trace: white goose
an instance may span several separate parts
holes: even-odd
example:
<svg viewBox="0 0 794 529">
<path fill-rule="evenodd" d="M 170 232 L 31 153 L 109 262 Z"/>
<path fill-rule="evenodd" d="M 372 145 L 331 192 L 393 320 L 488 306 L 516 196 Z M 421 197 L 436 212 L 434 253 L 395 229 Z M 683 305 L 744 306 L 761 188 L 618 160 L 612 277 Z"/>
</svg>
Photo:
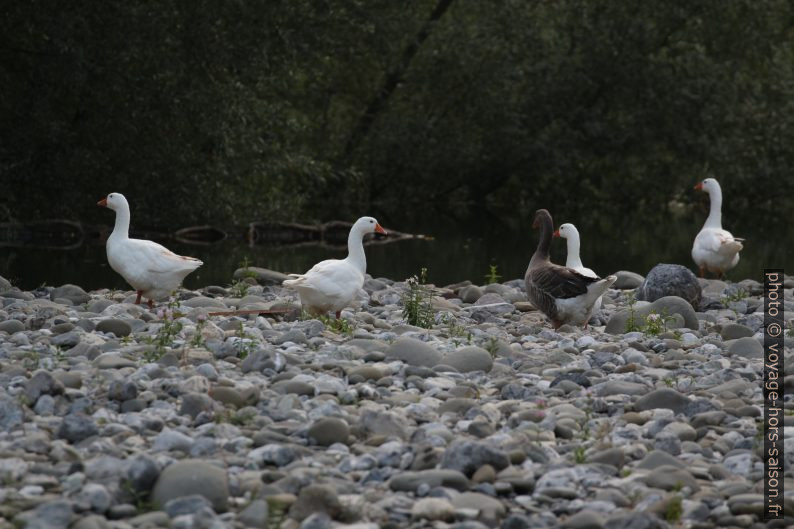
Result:
<svg viewBox="0 0 794 529">
<path fill-rule="evenodd" d="M 311 314 L 318 315 L 333 311 L 337 318 L 341 318 L 341 310 L 345 308 L 363 286 L 366 269 L 366 259 L 362 242 L 365 234 L 376 232 L 386 235 L 386 232 L 373 217 L 361 217 L 352 225 L 348 238 L 348 256 L 341 260 L 333 259 L 325 260 L 315 265 L 305 274 L 290 274 L 291 279 L 283 281 L 284 286 L 293 288 L 298 291 L 303 308 Z"/>
<path fill-rule="evenodd" d="M 204 263 L 200 260 L 175 254 L 161 245 L 152 241 L 129 238 L 130 211 L 128 202 L 122 194 L 113 192 L 96 204 L 114 210 L 116 215 L 114 230 L 106 242 L 106 250 L 108 261 L 112 269 L 121 275 L 137 292 L 136 304 L 140 304 L 142 296 L 147 298 L 149 307 L 153 308 L 153 300 L 165 298 L 179 286 L 185 277 Z"/>
<path fill-rule="evenodd" d="M 597 274 L 592 270 L 584 266 L 580 257 L 580 236 L 576 227 L 570 223 L 564 223 L 553 234 L 554 237 L 561 237 L 566 239 L 567 243 L 567 256 L 565 266 L 574 270 L 584 276 L 592 278 L 598 278 Z M 593 312 L 597 312 L 601 308 L 602 300 L 602 296 L 599 296 L 593 307 Z"/>
<path fill-rule="evenodd" d="M 744 239 L 734 238 L 732 234 L 722 228 L 721 217 L 722 191 L 719 184 L 715 178 L 707 178 L 695 186 L 695 189 L 708 193 L 710 197 L 710 212 L 703 227 L 696 237 L 692 249 L 692 256 L 694 261 L 700 269 L 700 276 L 704 277 L 705 270 L 715 274 L 720 278 L 729 270 L 735 267 L 739 261 L 739 253 L 743 247 L 742 243 Z"/>
</svg>

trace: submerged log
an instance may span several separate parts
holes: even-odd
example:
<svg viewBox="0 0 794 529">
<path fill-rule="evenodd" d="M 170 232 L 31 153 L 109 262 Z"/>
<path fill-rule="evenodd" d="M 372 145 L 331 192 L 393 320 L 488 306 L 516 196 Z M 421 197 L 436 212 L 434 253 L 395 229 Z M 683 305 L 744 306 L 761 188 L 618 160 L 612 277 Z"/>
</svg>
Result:
<svg viewBox="0 0 794 529">
<path fill-rule="evenodd" d="M 174 239 L 180 242 L 188 244 L 195 244 L 208 245 L 222 241 L 227 238 L 227 233 L 221 229 L 208 225 L 202 225 L 183 228 L 174 232 Z"/>
<path fill-rule="evenodd" d="M 73 249 L 79 247 L 83 244 L 85 237 L 84 231 L 80 223 L 68 220 L 57 220 L 34 221 L 23 223 L 8 222 L 0 224 L 0 246 L 51 249 Z"/>
</svg>

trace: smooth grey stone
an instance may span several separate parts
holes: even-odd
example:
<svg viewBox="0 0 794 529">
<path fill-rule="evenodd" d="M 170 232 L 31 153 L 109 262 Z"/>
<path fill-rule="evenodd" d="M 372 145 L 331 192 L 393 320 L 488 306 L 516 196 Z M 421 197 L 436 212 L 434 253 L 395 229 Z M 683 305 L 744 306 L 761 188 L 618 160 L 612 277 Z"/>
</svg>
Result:
<svg viewBox="0 0 794 529">
<path fill-rule="evenodd" d="M 666 314 L 670 316 L 678 313 L 683 319 L 683 325 L 687 328 L 694 329 L 698 329 L 699 325 L 696 313 L 690 304 L 685 300 L 679 297 L 673 296 L 665 296 L 647 305 L 640 307 L 634 307 L 635 318 L 645 317 L 653 311 L 658 314 Z M 605 332 L 609 334 L 624 334 L 626 331 L 626 325 L 629 315 L 629 309 L 623 309 L 613 314 L 606 326 Z M 681 327 L 677 322 L 671 321 L 668 325 L 669 328 Z"/>
<path fill-rule="evenodd" d="M 720 334 L 723 340 L 730 340 L 754 336 L 754 331 L 747 326 L 735 323 L 729 323 L 722 328 Z"/>
<path fill-rule="evenodd" d="M 0 332 L 5 332 L 11 335 L 15 333 L 24 331 L 25 327 L 24 323 L 18 320 L 14 319 L 10 319 L 2 322 L 0 322 Z"/>
<path fill-rule="evenodd" d="M 628 271 L 619 271 L 614 274 L 617 278 L 611 288 L 625 290 L 638 288 L 643 282 L 645 278 L 639 274 Z"/>
<path fill-rule="evenodd" d="M 595 387 L 599 396 L 626 395 L 646 395 L 651 388 L 643 384 L 621 380 L 609 380 L 603 384 Z"/>
<path fill-rule="evenodd" d="M 101 513 L 107 512 L 111 505 L 113 499 L 111 495 L 108 491 L 105 486 L 97 483 L 86 483 L 78 496 L 78 500 L 84 500 L 94 512 Z"/>
<path fill-rule="evenodd" d="M 747 514 L 756 515 L 762 518 L 765 508 L 765 499 L 763 494 L 746 493 L 733 495 L 728 500 L 728 506 L 732 514 L 737 515 Z"/>
<path fill-rule="evenodd" d="M 563 529 L 603 529 L 605 521 L 603 516 L 599 513 L 587 510 L 583 510 L 564 520 L 560 527 Z"/>
<path fill-rule="evenodd" d="M 92 514 L 87 516 L 82 515 L 80 519 L 70 526 L 70 529 L 109 529 L 109 525 L 107 520 L 104 516 L 96 514 Z"/>
<path fill-rule="evenodd" d="M 122 402 L 136 398 L 138 394 L 138 390 L 136 384 L 130 381 L 120 380 L 115 380 L 110 383 L 108 390 L 108 398 Z"/>
<path fill-rule="evenodd" d="M 676 413 L 682 413 L 690 402 L 684 395 L 670 388 L 659 388 L 639 398 L 635 403 L 635 409 L 641 411 L 649 410 L 659 408 L 667 408 L 672 410 Z"/>
<path fill-rule="evenodd" d="M 233 277 L 235 279 L 242 279 L 246 277 L 253 277 L 259 285 L 281 285 L 285 279 L 289 279 L 289 275 L 269 269 L 258 267 L 248 267 L 246 268 L 239 268 L 234 272 Z"/>
<path fill-rule="evenodd" d="M 192 418 L 195 419 L 198 414 L 204 411 L 211 411 L 213 408 L 213 399 L 207 394 L 191 392 L 192 393 L 187 393 L 182 396 L 182 401 L 179 412 L 180 415 L 188 415 Z"/>
<path fill-rule="evenodd" d="M 237 520 L 248 527 L 259 528 L 266 527 L 267 523 L 269 510 L 267 502 L 261 499 L 257 499 L 253 501 L 238 514 Z"/>
<path fill-rule="evenodd" d="M 620 512 L 608 518 L 604 525 L 604 529 L 669 529 L 671 525 L 654 515 L 643 512 L 638 513 L 632 512 L 628 513 Z"/>
<path fill-rule="evenodd" d="M 52 376 L 49 372 L 42 370 L 38 370 L 33 375 L 25 384 L 24 393 L 26 401 L 31 405 L 35 403 L 41 395 L 56 395 L 63 394 L 64 390 L 64 385 L 58 380 Z"/>
<path fill-rule="evenodd" d="M 678 468 L 683 468 L 686 466 L 677 459 L 669 454 L 658 450 L 654 450 L 649 452 L 638 465 L 638 468 L 643 469 L 650 469 L 652 470 L 662 466 L 674 466 Z"/>
<path fill-rule="evenodd" d="M 379 411 L 368 409 L 362 412 L 360 416 L 359 423 L 360 427 L 366 432 L 376 435 L 393 436 L 403 439 L 407 438 L 409 434 L 407 425 L 401 417 L 394 413 L 386 411 Z"/>
<path fill-rule="evenodd" d="M 625 456 L 622 449 L 616 447 L 614 448 L 609 448 L 596 453 L 590 456 L 588 456 L 587 461 L 591 463 L 598 463 L 611 465 L 619 469 L 625 464 Z"/>
<path fill-rule="evenodd" d="M 441 361 L 441 353 L 426 343 L 416 339 L 408 337 L 401 337 L 394 342 L 385 352 L 388 360 L 400 360 L 407 364 L 414 366 L 433 367 Z"/>
<path fill-rule="evenodd" d="M 75 325 L 69 322 L 60 323 L 55 325 L 50 329 L 53 334 L 62 334 L 70 331 L 74 329 Z"/>
<path fill-rule="evenodd" d="M 156 482 L 160 472 L 159 466 L 152 458 L 145 454 L 139 454 L 130 460 L 126 470 L 126 478 L 129 486 L 135 493 L 149 493 Z"/>
<path fill-rule="evenodd" d="M 329 446 L 335 443 L 342 443 L 347 444 L 350 431 L 346 422 L 340 419 L 331 417 L 327 417 L 318 420 L 312 424 L 308 431 L 307 436 L 310 440 L 314 440 L 318 445 L 325 446 Z"/>
<path fill-rule="evenodd" d="M 469 481 L 464 474 L 458 471 L 449 469 L 429 469 L 418 471 L 407 471 L 401 472 L 393 477 L 389 481 L 389 487 L 396 491 L 415 492 L 420 485 L 425 484 L 431 487 L 446 487 L 461 491 L 466 491 L 469 487 Z"/>
<path fill-rule="evenodd" d="M 0 431 L 9 432 L 18 426 L 22 425 L 24 418 L 24 411 L 14 398 L 4 395 L 0 395 Z"/>
<path fill-rule="evenodd" d="M 64 417 L 57 431 L 57 438 L 64 439 L 72 443 L 76 443 L 95 435 L 98 435 L 99 431 L 93 419 L 83 414 L 69 414 Z"/>
<path fill-rule="evenodd" d="M 57 299 L 68 299 L 75 305 L 79 305 L 88 302 L 91 298 L 82 288 L 76 285 L 67 284 L 54 288 L 50 293 L 50 299 L 54 301 Z"/>
<path fill-rule="evenodd" d="M 55 335 L 51 337 L 51 343 L 56 346 L 60 347 L 71 348 L 75 346 L 80 343 L 81 334 L 76 331 L 71 331 L 63 334 Z"/>
<path fill-rule="evenodd" d="M 311 484 L 302 488 L 299 493 L 297 499 L 290 508 L 289 513 L 290 518 L 301 521 L 316 513 L 322 512 L 326 514 L 331 518 L 337 518 L 342 512 L 343 508 L 336 492 L 330 485 Z"/>
<path fill-rule="evenodd" d="M 474 303 L 481 298 L 484 294 L 483 290 L 479 287 L 475 285 L 470 285 L 459 289 L 457 294 L 460 299 L 465 303 L 469 303 L 470 304 Z"/>
<path fill-rule="evenodd" d="M 685 469 L 670 465 L 662 465 L 654 469 L 654 471 L 639 479 L 650 487 L 659 488 L 665 490 L 675 490 L 683 486 L 689 487 L 693 492 L 697 492 L 700 488 L 695 479 L 690 472 Z"/>
<path fill-rule="evenodd" d="M 133 361 L 127 358 L 123 357 L 118 353 L 112 352 L 107 352 L 99 355 L 92 362 L 93 366 L 99 369 L 119 369 L 129 367 L 137 367 L 137 364 Z"/>
<path fill-rule="evenodd" d="M 119 319 L 106 319 L 97 323 L 95 330 L 99 332 L 111 333 L 120 338 L 129 335 L 132 331 L 131 325 L 127 321 Z"/>
<path fill-rule="evenodd" d="M 501 501 L 488 495 L 477 492 L 465 492 L 454 496 L 451 500 L 452 505 L 456 508 L 470 508 L 478 511 L 478 520 L 482 522 L 486 522 L 489 526 L 497 524 L 504 516 L 506 512 L 506 507 Z"/>
<path fill-rule="evenodd" d="M 652 302 L 667 296 L 676 296 L 685 300 L 693 307 L 699 307 L 702 296 L 702 289 L 695 275 L 686 267 L 676 264 L 658 264 L 649 272 L 636 292 L 636 298 L 639 300 Z"/>
<path fill-rule="evenodd" d="M 443 356 L 440 362 L 454 368 L 459 372 L 465 372 L 480 371 L 489 372 L 493 365 L 493 359 L 490 353 L 484 349 L 476 346 L 468 346 L 453 352 L 451 352 Z"/>
<path fill-rule="evenodd" d="M 316 391 L 315 386 L 307 382 L 292 380 L 281 380 L 271 385 L 272 390 L 282 394 L 292 394 L 314 396 Z"/>
<path fill-rule="evenodd" d="M 172 519 L 177 516 L 196 513 L 204 508 L 212 508 L 210 501 L 202 495 L 198 494 L 191 494 L 174 498 L 169 500 L 164 504 L 163 509 Z"/>
<path fill-rule="evenodd" d="M 24 513 L 25 529 L 67 529 L 75 516 L 72 507 L 72 503 L 64 499 L 57 499 L 39 505 L 30 513 Z"/>
<path fill-rule="evenodd" d="M 289 330 L 274 340 L 275 345 L 279 345 L 288 342 L 299 343 L 304 344 L 308 342 L 307 336 L 303 332 L 299 330 Z"/>
<path fill-rule="evenodd" d="M 762 344 L 756 339 L 752 337 L 743 337 L 730 341 L 729 343 L 727 351 L 730 355 L 737 355 L 745 358 L 754 359 L 764 358 L 764 349 Z"/>
<path fill-rule="evenodd" d="M 216 298 L 210 298 L 203 296 L 199 296 L 182 301 L 181 300 L 181 304 L 187 307 L 192 308 L 199 308 L 203 307 L 223 309 L 228 310 L 228 306 L 220 300 Z"/>
<path fill-rule="evenodd" d="M 209 500 L 215 512 L 226 512 L 228 505 L 229 489 L 226 471 L 205 461 L 188 459 L 176 462 L 163 469 L 158 478 L 151 495 L 152 501 L 160 505 L 166 505 L 171 499 L 198 494 Z"/>
<path fill-rule="evenodd" d="M 510 463 L 506 453 L 491 446 L 483 442 L 479 442 L 464 440 L 456 440 L 445 451 L 441 463 L 441 468 L 457 470 L 470 477 L 477 469 L 486 464 L 490 464 L 498 471 L 507 467 Z"/>
<path fill-rule="evenodd" d="M 87 311 L 92 313 L 99 314 L 103 313 L 103 311 L 109 307 L 117 303 L 113 300 L 105 298 L 97 299 L 88 303 L 87 307 Z"/>
</svg>

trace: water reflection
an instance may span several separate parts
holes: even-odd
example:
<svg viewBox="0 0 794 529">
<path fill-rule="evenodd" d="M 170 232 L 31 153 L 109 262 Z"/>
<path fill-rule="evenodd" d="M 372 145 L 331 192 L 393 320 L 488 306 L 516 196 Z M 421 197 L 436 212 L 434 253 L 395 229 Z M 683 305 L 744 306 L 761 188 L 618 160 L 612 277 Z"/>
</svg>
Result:
<svg viewBox="0 0 794 529">
<path fill-rule="evenodd" d="M 367 246 L 368 272 L 377 277 L 404 279 L 427 267 L 430 282 L 441 285 L 468 279 L 482 284 L 491 264 L 495 264 L 504 280 L 522 277 L 535 246 L 537 234 L 530 228 L 531 220 L 526 216 L 481 211 L 458 218 L 430 213 L 424 218 L 411 217 L 400 222 L 387 218 L 379 219 L 387 229 L 431 235 L 434 240 L 410 240 Z M 555 226 L 569 221 L 577 225 L 582 237 L 581 257 L 585 265 L 602 275 L 623 269 L 644 274 L 658 262 L 679 263 L 695 270 L 690 254 L 692 242 L 705 217 L 699 211 L 682 218 L 670 218 L 659 214 L 654 218 L 635 215 L 605 217 L 594 214 L 554 215 Z M 128 289 L 127 284 L 107 266 L 104 245 L 93 243 L 71 250 L 49 250 L 0 248 L 0 274 L 26 290 L 44 284 L 76 283 L 87 289 L 107 288 Z M 192 288 L 209 285 L 229 285 L 233 272 L 245 258 L 255 265 L 290 273 L 302 273 L 319 260 L 344 257 L 347 250 L 319 245 L 284 246 L 264 245 L 249 246 L 242 239 L 228 239 L 218 244 L 203 246 L 181 244 L 174 241 L 161 241 L 174 251 L 202 259 L 206 264 L 186 279 L 186 286 Z M 769 222 L 756 218 L 749 222 L 733 222 L 725 226 L 736 235 L 747 238 L 739 265 L 727 275 L 729 279 L 760 278 L 764 268 L 783 267 L 794 271 L 790 234 L 786 226 L 773 230 Z M 552 260 L 561 263 L 565 260 L 565 241 L 557 239 L 552 246 Z"/>
</svg>

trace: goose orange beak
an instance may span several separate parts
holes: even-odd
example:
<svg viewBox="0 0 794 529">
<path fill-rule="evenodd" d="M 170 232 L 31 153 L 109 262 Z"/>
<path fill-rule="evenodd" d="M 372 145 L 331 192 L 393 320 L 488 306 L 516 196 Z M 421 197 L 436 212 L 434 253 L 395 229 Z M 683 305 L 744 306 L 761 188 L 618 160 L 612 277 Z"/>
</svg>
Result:
<svg viewBox="0 0 794 529">
<path fill-rule="evenodd" d="M 378 223 L 377 223 L 375 227 L 375 232 L 378 233 L 385 235 L 388 235 L 387 231 Z"/>
<path fill-rule="evenodd" d="M 702 191 L 703 189 L 703 184 L 704 183 L 700 182 L 695 185 L 694 189 L 698 191 Z"/>
<path fill-rule="evenodd" d="M 99 206 L 107 207 L 107 198 L 104 198 L 96 203 Z"/>
<path fill-rule="evenodd" d="M 560 234 L 559 229 L 553 232 L 553 237 L 560 237 Z"/>
</svg>

